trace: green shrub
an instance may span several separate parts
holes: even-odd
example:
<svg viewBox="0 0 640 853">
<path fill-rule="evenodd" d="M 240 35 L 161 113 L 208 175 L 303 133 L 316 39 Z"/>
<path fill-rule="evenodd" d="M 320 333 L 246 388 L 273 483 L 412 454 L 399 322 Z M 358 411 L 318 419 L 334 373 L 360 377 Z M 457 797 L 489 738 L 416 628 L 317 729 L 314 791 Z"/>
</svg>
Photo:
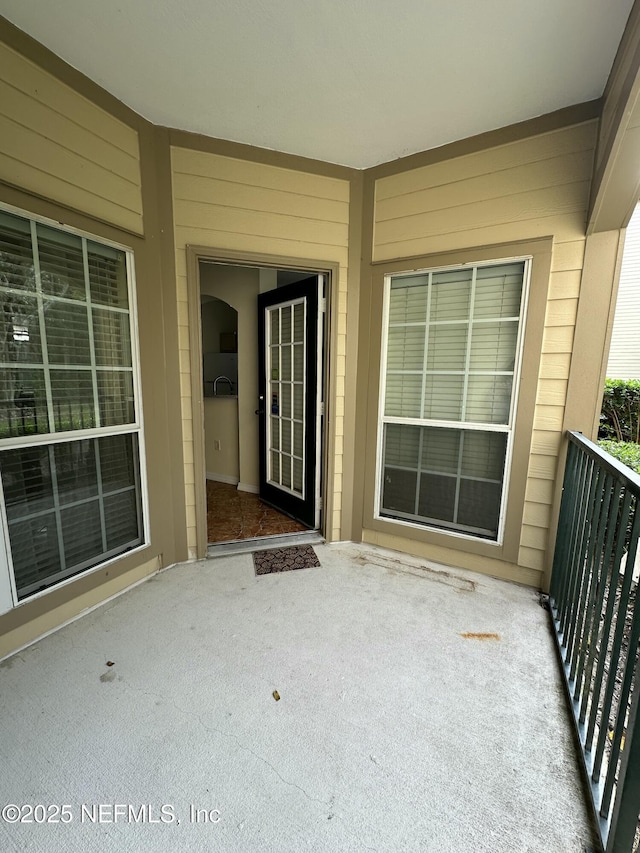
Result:
<svg viewBox="0 0 640 853">
<path fill-rule="evenodd" d="M 619 442 L 611 440 L 599 440 L 598 443 L 601 448 L 619 461 L 640 474 L 640 444 L 632 442 Z"/>
<path fill-rule="evenodd" d="M 606 379 L 599 429 L 598 439 L 608 439 L 620 442 L 627 442 L 640 443 L 640 380 L 631 380 Z"/>
</svg>

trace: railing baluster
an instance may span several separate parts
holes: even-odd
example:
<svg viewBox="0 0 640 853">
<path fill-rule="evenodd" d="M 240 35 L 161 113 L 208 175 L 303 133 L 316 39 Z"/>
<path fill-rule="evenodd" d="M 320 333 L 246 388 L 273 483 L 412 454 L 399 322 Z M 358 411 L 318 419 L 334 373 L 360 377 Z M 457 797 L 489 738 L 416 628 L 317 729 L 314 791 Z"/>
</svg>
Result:
<svg viewBox="0 0 640 853">
<path fill-rule="evenodd" d="M 586 522 L 579 526 L 573 558 L 576 565 L 575 582 L 570 592 L 568 628 L 563 639 L 563 643 L 567 649 L 565 661 L 572 660 L 577 627 L 580 615 L 582 600 L 585 586 L 588 582 L 588 576 L 585 565 L 587 547 L 591 530 L 591 521 L 596 489 L 598 474 L 593 460 L 589 459 L 584 491 L 581 506 L 583 517 L 586 517 Z"/>
<path fill-rule="evenodd" d="M 611 820 L 611 830 L 607 840 L 606 853 L 626 853 L 632 849 L 638 823 L 638 803 L 640 799 L 640 690 L 636 687 L 629 712 L 628 729 L 618 780 L 618 787 L 621 793 L 616 799 Z"/>
<path fill-rule="evenodd" d="M 625 616 L 628 603 L 631 584 L 631 572 L 625 572 L 619 600 L 617 606 L 616 623 L 610 657 L 610 663 L 601 720 L 601 724 L 594 761 L 593 775 L 594 781 L 599 777 L 601 769 L 605 743 L 608 736 L 607 724 L 610 718 L 617 673 L 617 663 L 619 659 L 625 625 Z M 616 597 L 617 577 L 614 573 L 608 595 L 613 599 Z M 629 521 L 630 511 L 621 517 L 621 526 L 625 525 L 625 531 Z M 613 567 L 619 569 L 619 561 Z"/>
<path fill-rule="evenodd" d="M 585 674 L 585 685 L 591 685 L 594 674 L 594 667 L 598 651 L 598 647 L 602 648 L 602 637 L 599 623 L 604 620 L 603 607 L 608 581 L 616 529 L 615 520 L 618 516 L 621 496 L 620 490 L 614 482 L 613 477 L 610 473 L 608 479 L 607 499 L 608 503 L 606 513 L 602 512 L 605 520 L 606 539 L 601 554 L 599 569 L 599 586 L 596 603 L 593 610 L 592 637 Z M 597 705 L 601 687 L 601 679 L 595 678 L 591 691 L 585 690 L 578 720 L 581 724 L 585 724 L 589 697 Z M 584 746 L 588 753 L 591 749 L 592 738 L 587 735 Z"/>
<path fill-rule="evenodd" d="M 617 535 L 615 552 L 609 573 L 608 595 L 605 613 L 605 632 L 602 637 L 600 655 L 596 675 L 596 683 L 602 684 L 609 640 L 613 623 L 613 615 L 615 603 L 615 591 L 617 583 L 619 566 L 623 555 L 624 547 L 624 538 Z M 596 721 L 599 703 L 593 703 L 587 734 L 587 741 L 592 742 L 595 733 Z M 629 492 L 625 492 L 622 508 L 619 517 L 628 517 L 631 502 L 631 496 Z"/>
<path fill-rule="evenodd" d="M 582 641 L 579 645 L 579 652 L 576 656 L 575 669 L 576 688 L 574 692 L 574 698 L 578 699 L 582 695 L 587 698 L 590 693 L 590 681 L 584 679 L 586 663 L 590 652 L 597 639 L 598 627 L 596 620 L 598 612 L 597 601 L 600 590 L 605 588 L 602 582 L 602 553 L 612 489 L 612 476 L 608 473 L 601 470 L 600 475 L 601 494 L 600 505 L 596 513 L 598 521 L 594 536 L 592 536 L 588 561 L 591 575 L 589 592 L 582 629 Z"/>
<path fill-rule="evenodd" d="M 602 483 L 606 473 L 597 467 L 592 475 L 590 501 L 588 507 L 590 522 L 589 529 L 585 534 L 584 542 L 585 554 L 583 562 L 583 581 L 579 600 L 576 605 L 576 616 L 571 657 L 570 680 L 575 680 L 574 698 L 578 698 L 580 684 L 576 676 L 579 656 L 584 654 L 585 648 L 584 628 L 588 611 L 588 603 L 593 597 L 593 592 L 595 584 L 593 573 L 594 558 L 598 524 L 596 523 L 601 511 L 601 503 Z"/>
<path fill-rule="evenodd" d="M 580 460 L 578 448 L 573 444 L 569 444 L 567 455 L 565 474 L 565 483 L 558 524 L 556 549 L 554 555 L 550 592 L 551 596 L 556 602 L 564 599 L 564 595 L 568 573 L 567 568 L 567 559 L 573 510 L 575 506 L 575 498 L 577 487 L 577 468 Z"/>
<path fill-rule="evenodd" d="M 581 759 L 590 781 L 591 802 L 606 853 L 629 853 L 640 813 L 640 675 L 635 672 L 640 640 L 640 605 L 631 594 L 634 564 L 640 533 L 640 477 L 603 452 L 599 447 L 576 433 L 570 433 L 552 576 L 550 602 L 556 641 L 562 661 L 567 694 L 582 748 Z M 620 565 L 626 551 L 626 569 L 621 577 Z"/>
<path fill-rule="evenodd" d="M 611 754 L 601 807 L 601 816 L 608 817 L 616 774 L 621 742 L 625 726 L 629 695 L 635 664 L 634 654 L 640 637 L 640 622 L 635 611 L 628 646 L 625 656 L 626 663 L 619 700 Z M 618 664 L 625 626 L 625 619 L 631 587 L 634 561 L 637 549 L 638 537 L 640 533 L 640 514 L 635 511 L 622 588 L 620 598 L 616 628 L 616 637 L 612 651 L 613 667 L 610 671 L 610 680 L 615 682 L 617 678 Z"/>
<path fill-rule="evenodd" d="M 578 467 L 578 487 L 572 517 L 572 528 L 569 535 L 568 566 L 568 574 L 564 597 L 561 603 L 560 630 L 563 646 L 566 647 L 572 607 L 579 575 L 579 544 L 581 540 L 582 526 L 576 523 L 577 519 L 584 518 L 586 511 L 586 502 L 588 498 L 589 475 L 590 461 L 588 457 L 583 457 Z"/>
</svg>

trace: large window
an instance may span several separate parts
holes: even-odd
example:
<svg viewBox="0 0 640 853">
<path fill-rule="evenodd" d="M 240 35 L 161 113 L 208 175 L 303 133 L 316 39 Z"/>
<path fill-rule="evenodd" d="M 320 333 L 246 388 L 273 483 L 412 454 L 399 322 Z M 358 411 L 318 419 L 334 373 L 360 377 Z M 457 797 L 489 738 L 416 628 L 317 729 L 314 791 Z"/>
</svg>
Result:
<svg viewBox="0 0 640 853">
<path fill-rule="evenodd" d="M 132 347 L 132 255 L 123 249 L 7 211 L 0 211 L 0 471 L 13 603 L 144 543 L 140 454 L 140 420 L 135 353 Z"/>
<path fill-rule="evenodd" d="M 524 298 L 529 260 L 522 260 L 387 276 L 385 280 L 385 327 L 381 397 L 378 516 L 443 529 L 495 541 L 500 539 L 506 476 L 513 426 Z"/>
</svg>

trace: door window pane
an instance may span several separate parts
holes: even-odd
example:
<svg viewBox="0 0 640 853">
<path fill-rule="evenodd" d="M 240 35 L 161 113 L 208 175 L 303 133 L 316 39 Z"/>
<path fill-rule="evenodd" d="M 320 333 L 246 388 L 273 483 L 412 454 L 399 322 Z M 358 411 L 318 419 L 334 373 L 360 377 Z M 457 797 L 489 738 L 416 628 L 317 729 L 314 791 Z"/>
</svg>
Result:
<svg viewBox="0 0 640 853">
<path fill-rule="evenodd" d="M 267 347 L 270 401 L 269 436 L 271 454 L 270 459 L 270 470 L 267 478 L 270 483 L 289 490 L 304 499 L 304 488 L 301 458 L 296 460 L 294 456 L 302 457 L 302 449 L 304 433 L 304 331 L 305 305 L 303 299 L 289 304 L 267 309 L 270 319 L 267 329 L 269 335 Z"/>
</svg>

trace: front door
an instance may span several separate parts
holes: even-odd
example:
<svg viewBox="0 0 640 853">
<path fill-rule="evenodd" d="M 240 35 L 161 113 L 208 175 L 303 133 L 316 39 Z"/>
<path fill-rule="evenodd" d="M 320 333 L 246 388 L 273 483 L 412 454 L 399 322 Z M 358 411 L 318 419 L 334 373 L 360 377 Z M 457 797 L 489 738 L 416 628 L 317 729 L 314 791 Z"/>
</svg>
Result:
<svg viewBox="0 0 640 853">
<path fill-rule="evenodd" d="M 311 528 L 319 527 L 319 469 L 321 432 L 320 423 L 321 349 L 322 325 L 319 321 L 319 309 L 323 276 L 315 276 L 260 294 L 258 298 L 259 336 L 259 390 L 260 496 L 266 502 Z"/>
</svg>

